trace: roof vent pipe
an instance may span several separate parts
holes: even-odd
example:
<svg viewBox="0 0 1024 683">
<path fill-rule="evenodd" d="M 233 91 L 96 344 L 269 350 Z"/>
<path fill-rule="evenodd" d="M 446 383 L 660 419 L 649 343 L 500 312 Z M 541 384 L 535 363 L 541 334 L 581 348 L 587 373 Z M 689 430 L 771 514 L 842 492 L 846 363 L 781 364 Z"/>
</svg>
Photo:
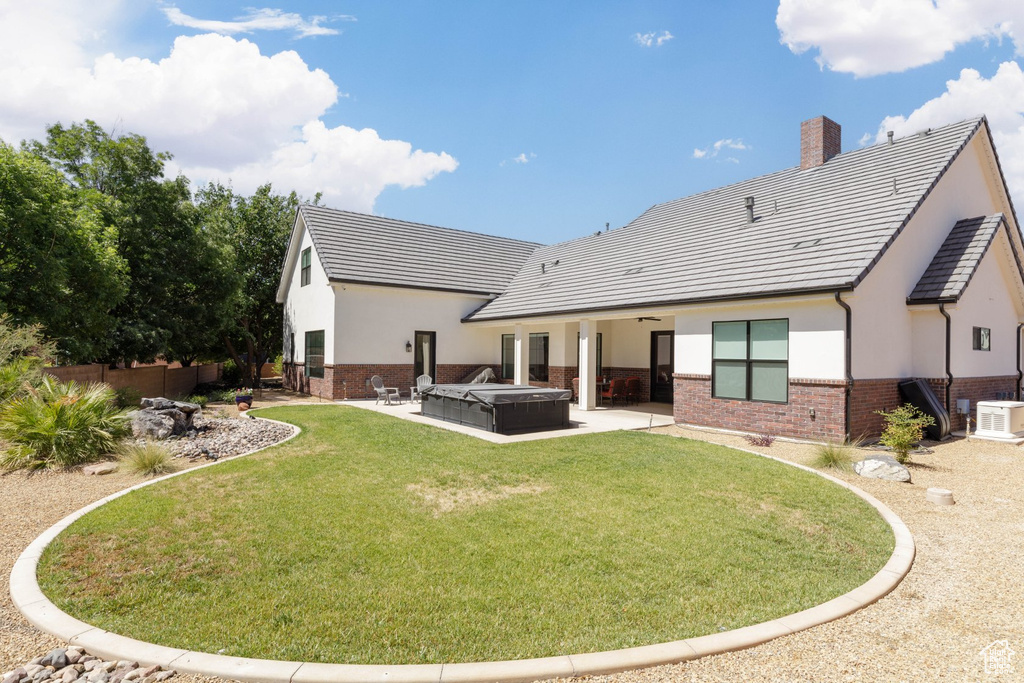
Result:
<svg viewBox="0 0 1024 683">
<path fill-rule="evenodd" d="M 747 217 L 747 222 L 750 223 L 754 222 L 754 212 L 755 198 L 752 196 L 747 196 L 744 201 Z"/>
<path fill-rule="evenodd" d="M 890 146 L 894 144 L 894 131 L 888 131 L 887 133 L 888 141 L 888 145 L 891 145 Z"/>
</svg>

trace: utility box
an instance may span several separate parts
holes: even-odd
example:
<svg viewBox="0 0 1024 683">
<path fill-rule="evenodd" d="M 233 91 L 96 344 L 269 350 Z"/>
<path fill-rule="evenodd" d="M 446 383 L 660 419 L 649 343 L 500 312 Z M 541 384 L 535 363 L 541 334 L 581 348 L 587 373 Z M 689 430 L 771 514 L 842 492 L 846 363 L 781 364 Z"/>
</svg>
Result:
<svg viewBox="0 0 1024 683">
<path fill-rule="evenodd" d="M 977 430 L 975 436 L 988 439 L 1003 441 L 1016 441 L 1024 439 L 1024 402 L 1010 401 L 978 401 L 977 406 Z"/>
</svg>

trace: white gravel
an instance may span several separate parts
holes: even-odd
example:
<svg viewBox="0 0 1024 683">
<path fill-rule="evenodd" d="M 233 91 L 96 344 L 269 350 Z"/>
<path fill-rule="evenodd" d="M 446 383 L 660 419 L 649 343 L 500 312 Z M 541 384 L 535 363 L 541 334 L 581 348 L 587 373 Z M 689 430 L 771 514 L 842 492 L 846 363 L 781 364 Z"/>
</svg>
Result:
<svg viewBox="0 0 1024 683">
<path fill-rule="evenodd" d="M 909 575 L 891 595 L 849 617 L 750 649 L 686 663 L 595 678 L 602 681 L 1024 681 L 1024 449 L 986 441 L 963 439 L 932 446 L 933 452 L 913 456 L 913 483 L 906 484 L 864 479 L 851 473 L 838 475 L 880 499 L 908 523 L 917 544 L 917 558 Z M 16 612 L 7 595 L 7 582 L 14 560 L 30 541 L 63 516 L 95 500 L 139 481 L 140 477 L 118 473 L 93 478 L 75 472 L 0 475 L 0 671 L 10 670 L 63 643 L 35 630 Z M 806 464 L 813 455 L 813 446 L 777 441 L 769 448 L 752 448 L 740 437 L 668 426 L 657 431 L 756 450 Z M 985 674 L 982 648 L 1004 638 L 1016 652 L 1015 672 L 996 677 Z M 931 486 L 952 490 L 957 505 L 941 508 L 925 501 L 925 491 Z M 221 679 L 182 675 L 174 679 L 199 683 Z"/>
</svg>

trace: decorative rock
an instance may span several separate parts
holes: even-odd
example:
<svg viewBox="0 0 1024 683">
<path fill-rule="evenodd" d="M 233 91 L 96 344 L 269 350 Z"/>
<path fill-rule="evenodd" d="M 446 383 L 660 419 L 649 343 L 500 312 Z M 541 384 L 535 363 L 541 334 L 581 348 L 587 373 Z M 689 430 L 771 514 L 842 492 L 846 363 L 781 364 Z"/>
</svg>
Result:
<svg viewBox="0 0 1024 683">
<path fill-rule="evenodd" d="M 192 430 L 194 417 L 201 414 L 201 408 L 197 404 L 174 401 L 160 397 L 158 398 L 145 398 L 141 400 L 142 409 L 128 414 L 131 418 L 133 434 L 137 438 L 153 438 L 161 440 L 174 436 L 180 436 Z"/>
<path fill-rule="evenodd" d="M 159 671 L 162 668 L 158 665 L 152 665 L 140 670 L 140 676 L 145 677 L 149 676 Z"/>
<path fill-rule="evenodd" d="M 27 670 L 23 667 L 19 667 L 8 673 L 3 679 L 2 683 L 15 683 L 23 678 L 28 676 Z"/>
<path fill-rule="evenodd" d="M 40 661 L 40 665 L 45 666 L 53 666 L 55 671 L 61 669 L 62 669 L 68 665 L 68 661 L 66 655 L 66 650 L 62 648 L 58 648 L 53 650 L 49 653 Z"/>
<path fill-rule="evenodd" d="M 165 670 L 167 671 L 162 671 L 155 676 L 155 681 L 161 682 L 166 680 L 176 675 L 176 671 L 172 670 Z"/>
<path fill-rule="evenodd" d="M 854 464 L 854 469 L 857 474 L 869 478 L 874 478 L 892 481 L 907 482 L 911 480 L 910 471 L 891 456 L 883 455 L 875 455 Z"/>
<path fill-rule="evenodd" d="M 241 402 L 236 405 L 238 406 L 237 407 L 239 412 L 244 412 L 249 410 L 250 406 L 250 404 L 245 402 Z"/>
<path fill-rule="evenodd" d="M 117 468 L 117 464 L 113 462 L 104 462 L 83 467 L 82 472 L 87 475 L 104 475 L 114 472 Z M 71 655 L 68 655 L 67 662 L 78 661 L 78 656 L 75 656 L 74 660 L 71 659 Z"/>
</svg>

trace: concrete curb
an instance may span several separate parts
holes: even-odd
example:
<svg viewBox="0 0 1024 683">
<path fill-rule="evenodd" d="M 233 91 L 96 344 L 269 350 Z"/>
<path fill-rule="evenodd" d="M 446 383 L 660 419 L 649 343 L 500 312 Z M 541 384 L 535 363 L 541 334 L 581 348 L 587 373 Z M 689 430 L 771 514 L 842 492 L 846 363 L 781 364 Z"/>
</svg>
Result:
<svg viewBox="0 0 1024 683">
<path fill-rule="evenodd" d="M 604 674 L 675 663 L 755 646 L 773 639 L 841 618 L 877 601 L 893 590 L 908 573 L 915 558 L 915 545 L 908 527 L 891 509 L 861 489 L 809 467 L 745 449 L 735 449 L 816 474 L 856 494 L 876 509 L 893 530 L 896 546 L 887 563 L 867 583 L 826 603 L 774 620 L 721 633 L 653 645 L 609 651 L 509 661 L 423 665 L 358 665 L 311 663 L 252 659 L 186 651 L 138 641 L 93 627 L 62 612 L 43 595 L 36 581 L 37 564 L 46 546 L 77 519 L 104 504 L 130 492 L 200 468 L 193 468 L 135 485 L 82 508 L 53 525 L 28 546 L 15 563 L 10 578 L 10 595 L 16 607 L 35 627 L 105 659 L 126 659 L 191 673 L 262 683 L 301 683 L 377 681 L 392 683 L 469 683 L 494 681 L 503 683 Z M 199 467 L 208 467 L 263 450 L 259 449 Z M 282 443 L 300 434 L 299 428 L 289 424 L 297 431 Z"/>
</svg>

